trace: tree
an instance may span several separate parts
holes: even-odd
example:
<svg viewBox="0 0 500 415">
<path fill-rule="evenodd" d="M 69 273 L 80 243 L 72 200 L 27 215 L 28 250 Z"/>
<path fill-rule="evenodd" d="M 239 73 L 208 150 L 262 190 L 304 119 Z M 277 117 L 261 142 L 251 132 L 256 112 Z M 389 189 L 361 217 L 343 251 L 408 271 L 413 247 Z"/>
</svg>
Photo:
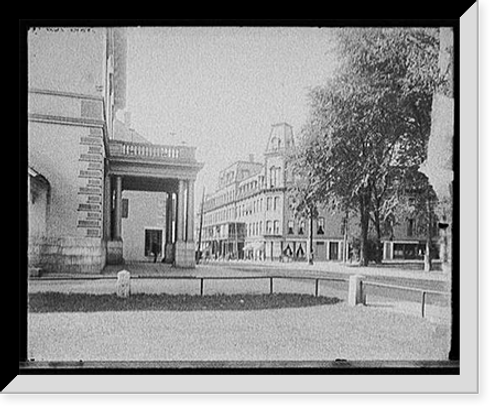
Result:
<svg viewBox="0 0 500 415">
<path fill-rule="evenodd" d="M 432 249 L 433 251 L 432 239 L 436 231 L 435 226 L 437 223 L 437 216 L 434 211 L 437 200 L 437 196 L 429 182 L 429 179 L 422 173 L 418 171 L 418 166 L 414 166 L 406 172 L 404 183 L 405 188 L 405 192 L 411 200 L 409 204 L 413 211 L 419 225 L 418 233 L 426 235 L 426 247 L 424 267 L 425 271 L 431 271 L 432 267 Z"/>
<path fill-rule="evenodd" d="M 291 186 L 288 189 L 288 204 L 291 210 L 297 218 L 309 221 L 309 248 L 307 251 L 308 264 L 313 265 L 313 221 L 318 218 L 318 205 L 320 198 L 317 192 L 320 188 L 317 183 L 318 177 L 313 175 L 313 170 L 310 165 L 311 160 L 306 155 L 301 153 L 301 149 L 295 153 L 290 155 L 287 161 L 292 175 L 294 179 Z"/>
<path fill-rule="evenodd" d="M 360 228 L 360 265 L 368 265 L 367 239 L 370 222 L 374 223 L 380 243 L 381 225 L 390 215 L 396 206 L 398 183 L 407 168 L 420 163 L 425 156 L 426 143 L 430 132 L 430 113 L 432 101 L 432 92 L 436 86 L 438 41 L 434 30 L 390 28 L 372 29 L 347 28 L 336 30 L 338 55 L 343 57 L 339 72 L 324 85 L 315 88 L 310 92 L 311 108 L 310 118 L 306 127 L 304 156 L 309 162 L 305 164 L 311 168 L 311 176 L 316 177 L 313 185 L 317 187 L 313 193 L 321 200 L 335 202 L 346 208 L 355 208 L 359 214 Z"/>
</svg>

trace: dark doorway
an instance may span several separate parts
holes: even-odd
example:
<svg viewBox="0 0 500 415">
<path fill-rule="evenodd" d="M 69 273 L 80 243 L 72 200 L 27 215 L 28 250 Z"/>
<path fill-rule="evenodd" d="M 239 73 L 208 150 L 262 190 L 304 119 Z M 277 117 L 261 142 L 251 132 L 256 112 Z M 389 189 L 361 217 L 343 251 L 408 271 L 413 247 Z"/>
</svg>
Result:
<svg viewBox="0 0 500 415">
<path fill-rule="evenodd" d="M 337 242 L 330 242 L 329 247 L 329 259 L 334 261 L 338 260 L 339 247 L 339 243 Z"/>
<path fill-rule="evenodd" d="M 162 230 L 156 229 L 145 229 L 145 257 L 154 257 L 156 260 L 160 254 L 161 256 L 162 246 Z"/>
</svg>

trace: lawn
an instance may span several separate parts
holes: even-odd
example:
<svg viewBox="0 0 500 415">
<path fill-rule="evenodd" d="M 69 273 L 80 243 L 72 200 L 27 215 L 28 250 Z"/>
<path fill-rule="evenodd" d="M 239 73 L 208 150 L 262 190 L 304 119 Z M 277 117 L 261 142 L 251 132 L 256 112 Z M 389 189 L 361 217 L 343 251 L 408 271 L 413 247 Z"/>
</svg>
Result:
<svg viewBox="0 0 500 415">
<path fill-rule="evenodd" d="M 287 293 L 265 294 L 251 294 L 229 295 L 222 294 L 201 296 L 195 295 L 147 294 L 135 294 L 125 299 L 112 294 L 94 294 L 47 292 L 29 294 L 28 308 L 31 313 L 74 312 L 132 311 L 189 311 L 212 310 L 255 310 L 308 307 L 322 305 L 332 305 L 342 301 L 336 298 L 321 296 L 316 297 L 312 295 Z"/>
</svg>

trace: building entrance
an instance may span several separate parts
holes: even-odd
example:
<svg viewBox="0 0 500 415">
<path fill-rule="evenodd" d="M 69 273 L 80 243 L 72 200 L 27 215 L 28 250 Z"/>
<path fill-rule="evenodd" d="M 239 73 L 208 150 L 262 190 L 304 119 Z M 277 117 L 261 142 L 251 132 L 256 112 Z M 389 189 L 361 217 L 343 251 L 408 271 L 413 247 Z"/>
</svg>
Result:
<svg viewBox="0 0 500 415">
<path fill-rule="evenodd" d="M 145 229 L 145 250 L 144 255 L 148 258 L 153 258 L 153 262 L 158 262 L 158 258 L 162 256 L 163 236 L 163 231 L 159 229 Z"/>
<path fill-rule="evenodd" d="M 338 260 L 339 248 L 339 243 L 337 242 L 330 242 L 329 247 L 329 259 L 332 260 Z"/>
</svg>

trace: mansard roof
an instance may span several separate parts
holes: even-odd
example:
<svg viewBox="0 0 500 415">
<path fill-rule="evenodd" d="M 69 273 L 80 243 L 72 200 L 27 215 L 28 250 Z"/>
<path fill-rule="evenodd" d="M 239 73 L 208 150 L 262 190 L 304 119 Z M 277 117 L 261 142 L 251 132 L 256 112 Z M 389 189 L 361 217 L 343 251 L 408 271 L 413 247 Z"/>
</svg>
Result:
<svg viewBox="0 0 500 415">
<path fill-rule="evenodd" d="M 285 122 L 274 124 L 272 125 L 266 149 L 266 153 L 280 151 L 291 148 L 295 146 L 293 134 L 293 129 L 291 125 Z"/>
</svg>

